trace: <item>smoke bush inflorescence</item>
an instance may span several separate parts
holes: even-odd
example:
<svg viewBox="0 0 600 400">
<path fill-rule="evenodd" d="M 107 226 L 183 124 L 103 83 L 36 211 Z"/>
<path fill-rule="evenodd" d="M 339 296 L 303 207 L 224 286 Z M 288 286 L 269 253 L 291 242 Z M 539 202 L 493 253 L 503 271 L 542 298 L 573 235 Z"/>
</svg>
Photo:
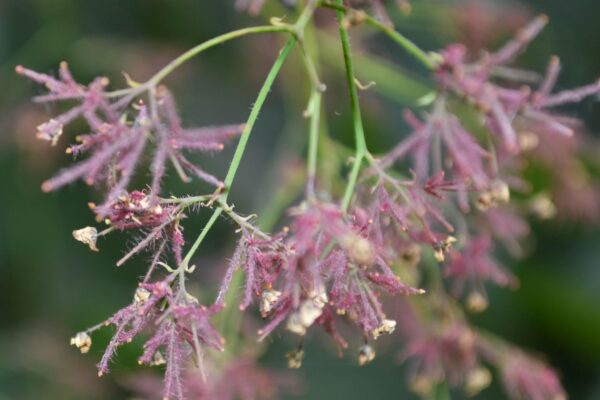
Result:
<svg viewBox="0 0 600 400">
<path fill-rule="evenodd" d="M 37 137 L 57 146 L 68 124 L 83 117 L 89 129 L 65 150 L 78 161 L 43 183 L 43 191 L 53 191 L 79 180 L 102 187 L 105 193 L 99 205 L 89 203 L 98 223 L 106 223 L 105 230 L 90 226 L 73 231 L 74 238 L 98 252 L 97 239 L 115 230 L 132 232 L 139 240 L 116 264 L 121 265 L 143 250 L 152 253 L 147 272 L 132 294 L 132 302 L 98 325 L 77 334 L 70 342 L 85 353 L 91 348 L 93 332 L 110 324 L 115 332 L 97 366 L 99 376 L 107 373 L 116 350 L 139 335 L 147 339 L 138 362 L 151 366 L 164 365 L 164 399 L 273 399 L 278 387 L 291 391 L 289 379 L 253 365 L 257 354 L 240 348 L 239 326 L 232 322 L 232 291 L 242 286 L 240 310 L 258 308 L 264 321 L 256 336 L 261 341 L 280 328 L 300 337 L 299 347 L 286 354 L 290 368 L 300 368 L 304 356 L 303 339 L 309 330 L 324 329 L 342 354 L 349 346 L 348 337 L 355 336 L 363 343 L 353 350 L 361 366 L 374 360 L 376 339 L 399 331 L 403 346 L 399 359 L 410 363 L 410 388 L 425 397 L 445 384 L 474 395 L 488 386 L 492 378 L 489 368 L 497 369 L 511 399 L 563 399 L 567 397 L 554 371 L 524 351 L 470 325 L 460 304 L 470 312 L 484 312 L 488 303 L 486 283 L 516 288 L 518 280 L 494 259 L 494 247 L 501 247 L 518 256 L 521 239 L 529 234 L 527 214 L 549 219 L 564 211 L 565 216 L 594 217 L 598 197 L 591 185 L 572 182 L 574 170 L 580 183 L 588 177 L 577 162 L 579 121 L 561 114 L 558 107 L 600 93 L 600 83 L 554 92 L 560 66 L 557 56 L 551 58 L 544 77 L 534 85 L 523 81 L 524 71 L 512 68 L 511 63 L 542 30 L 548 18 L 536 17 L 501 48 L 474 57 L 463 44 L 452 44 L 438 52 L 424 52 L 393 28 L 383 1 L 305 1 L 295 5 L 301 10 L 294 25 L 273 18 L 270 25 L 242 29 L 216 37 L 189 50 L 143 84 L 128 80 L 128 88 L 109 92 L 107 78 L 97 78 L 86 86 L 77 82 L 63 61 L 57 78 L 18 66 L 17 73 L 47 87 L 48 93 L 34 98 L 38 102 L 69 102 L 70 109 L 38 126 Z M 227 198 L 252 130 L 267 95 L 289 52 L 298 46 L 311 84 L 306 112 L 309 136 L 305 196 L 287 215 L 289 226 L 273 233 L 255 223 L 253 217 L 239 215 Z M 246 123 L 214 127 L 186 128 L 179 117 L 173 96 L 160 82 L 182 63 L 213 46 L 241 36 L 272 32 L 290 35 L 268 75 Z M 347 29 L 365 24 L 383 32 L 429 70 L 435 88 L 419 109 L 403 111 L 411 133 L 384 154 L 376 156 L 368 151 L 357 89 L 364 87 L 355 79 Z M 305 40 L 309 29 L 314 35 L 316 11 L 328 19 L 336 12 L 348 87 L 356 145 L 343 192 L 323 180 L 320 167 L 319 142 L 332 141 L 321 132 L 321 99 L 326 87 L 320 80 L 315 40 Z M 213 303 L 204 305 L 186 289 L 186 280 L 196 267 L 190 262 L 213 225 L 222 214 L 238 226 L 239 239 Z M 188 153 L 221 151 L 227 142 L 239 140 L 228 173 L 222 181 L 189 160 Z M 213 193 L 165 197 L 162 179 L 171 167 L 185 183 L 197 178 L 216 187 Z M 522 175 L 527 159 L 547 165 L 556 183 L 548 192 L 533 193 Z M 184 237 L 182 221 L 204 207 L 214 212 L 191 247 Z M 236 1 L 237 7 L 258 15 L 265 1 Z M 570 212 L 565 196 L 576 190 L 587 202 Z M 147 169 L 151 175 L 146 187 L 131 187 L 133 176 Z M 465 104 L 478 122 L 476 130 L 465 124 Z M 132 384 L 139 392 L 153 395 L 154 385 Z M 219 333 L 211 321 L 218 318 L 225 330 Z M 318 26 L 318 34 L 332 36 L 332 30 Z M 402 10 L 410 12 L 409 2 L 397 1 Z M 512 192 L 519 192 L 519 200 L 511 199 Z"/>
</svg>

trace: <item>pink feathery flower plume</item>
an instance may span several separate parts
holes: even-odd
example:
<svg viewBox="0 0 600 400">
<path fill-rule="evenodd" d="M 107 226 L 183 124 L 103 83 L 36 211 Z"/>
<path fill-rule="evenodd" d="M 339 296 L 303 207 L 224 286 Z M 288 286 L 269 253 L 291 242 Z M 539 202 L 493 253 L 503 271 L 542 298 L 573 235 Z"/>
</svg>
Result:
<svg viewBox="0 0 600 400">
<path fill-rule="evenodd" d="M 294 222 L 287 236 L 260 238 L 242 230 L 243 235 L 233 257 L 215 304 L 222 305 L 234 270 L 241 268 L 246 272 L 246 286 L 241 308 L 245 308 L 256 298 L 259 302 L 262 315 L 270 321 L 259 331 L 260 339 L 264 338 L 285 321 L 287 330 L 303 337 L 313 324 L 321 325 L 334 339 L 342 349 L 348 345 L 335 328 L 335 316 L 346 317 L 363 331 L 365 335 L 375 337 L 393 331 L 396 322 L 387 319 L 380 298 L 382 293 L 410 295 L 424 292 L 403 284 L 390 267 L 379 247 L 367 237 L 368 233 L 356 224 L 348 223 L 337 206 L 319 203 L 307 205 L 294 210 Z"/>
<path fill-rule="evenodd" d="M 553 57 L 550 61 L 545 77 L 537 89 L 522 85 L 515 88 L 498 82 L 493 76 L 497 68 L 503 67 L 517 57 L 525 48 L 541 31 L 547 22 L 547 16 L 539 16 L 519 32 L 514 40 L 507 43 L 496 52 L 488 54 L 474 62 L 468 62 L 466 48 L 459 44 L 451 45 L 441 52 L 442 61 L 436 72 L 436 76 L 440 85 L 473 103 L 485 114 L 487 127 L 500 138 L 506 151 L 514 153 L 520 149 L 518 137 L 514 124 L 518 121 L 520 125 L 543 130 L 558 135 L 571 136 L 573 132 L 568 120 L 556 115 L 553 110 L 557 106 L 579 102 L 586 97 L 600 93 L 600 81 L 575 89 L 552 93 L 560 68 L 558 57 Z M 517 83 L 519 74 L 514 74 L 513 82 Z"/>
<path fill-rule="evenodd" d="M 66 63 L 62 62 L 60 66 L 58 79 L 46 74 L 37 73 L 21 66 L 16 67 L 18 73 L 46 86 L 50 93 L 34 98 L 38 102 L 61 101 L 69 100 L 78 103 L 66 112 L 38 126 L 38 137 L 56 144 L 63 132 L 64 127 L 79 117 L 83 117 L 87 123 L 90 133 L 77 136 L 78 143 L 67 148 L 67 153 L 77 157 L 89 154 L 87 158 L 63 170 L 42 184 L 43 191 L 53 191 L 80 179 L 91 185 L 103 180 L 108 188 L 104 203 L 98 206 L 95 211 L 102 217 L 107 216 L 113 203 L 126 192 L 130 182 L 143 158 L 145 149 L 152 143 L 154 149 L 150 169 L 152 177 L 150 187 L 150 198 L 154 203 L 161 190 L 161 182 L 166 172 L 166 164 L 172 164 L 183 180 L 188 181 L 187 172 L 215 186 L 223 186 L 222 182 L 193 163 L 184 155 L 184 151 L 193 152 L 212 152 L 221 151 L 225 143 L 241 133 L 244 125 L 233 125 L 188 129 L 181 126 L 172 97 L 166 88 L 160 87 L 155 95 L 151 94 L 151 108 L 141 102 L 137 105 L 132 118 L 127 110 L 127 97 L 111 102 L 111 97 L 104 90 L 108 84 L 108 78 L 97 78 L 87 87 L 77 83 L 73 78 Z"/>
<path fill-rule="evenodd" d="M 165 374 L 164 399 L 184 399 L 184 373 L 190 353 L 194 351 L 198 365 L 202 370 L 203 356 L 202 349 L 210 347 L 223 352 L 224 340 L 209 322 L 210 317 L 219 311 L 219 307 L 207 308 L 173 292 L 173 275 L 162 280 L 152 283 L 142 283 L 137 289 L 132 303 L 118 311 L 106 321 L 106 325 L 114 325 L 115 332 L 97 366 L 99 377 L 109 372 L 109 364 L 119 347 L 130 342 L 137 336 L 149 330 L 152 334 L 144 345 L 144 352 L 139 358 L 139 363 L 149 365 L 166 365 Z"/>
</svg>

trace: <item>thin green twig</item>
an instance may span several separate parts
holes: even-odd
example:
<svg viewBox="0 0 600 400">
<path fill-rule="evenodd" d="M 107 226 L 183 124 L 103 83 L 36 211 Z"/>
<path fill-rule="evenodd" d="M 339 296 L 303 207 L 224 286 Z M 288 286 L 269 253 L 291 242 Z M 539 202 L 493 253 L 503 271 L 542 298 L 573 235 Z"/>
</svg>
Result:
<svg viewBox="0 0 600 400">
<path fill-rule="evenodd" d="M 351 56 L 348 32 L 344 22 L 344 17 L 345 13 L 341 10 L 337 10 L 338 24 L 344 59 L 346 74 L 346 78 L 350 96 L 352 117 L 353 121 L 356 148 L 351 171 L 341 205 L 342 212 L 345 212 L 350 204 L 360 170 L 363 159 L 367 153 L 367 149 L 358 96 L 355 83 L 354 70 Z M 343 6 L 343 0 L 337 0 L 338 5 Z"/>
<path fill-rule="evenodd" d="M 310 118 L 309 137 L 307 163 L 307 197 L 314 197 L 315 191 L 315 185 L 317 166 L 317 159 L 318 143 L 320 123 L 321 102 L 322 96 L 321 91 L 313 89 L 309 102 L 309 105 L 307 109 Z"/>
<path fill-rule="evenodd" d="M 408 38 L 397 31 L 392 27 L 382 23 L 368 14 L 361 10 L 357 10 L 344 6 L 342 2 L 333 3 L 333 2 L 324 0 L 318 4 L 322 7 L 333 9 L 337 12 L 338 17 L 353 14 L 357 21 L 363 21 L 384 33 L 405 50 L 409 54 L 429 69 L 434 69 L 437 65 L 433 58 Z"/>
<path fill-rule="evenodd" d="M 225 203 L 229 194 L 229 190 L 237 172 L 252 130 L 268 94 L 279 72 L 291 49 L 293 48 L 297 41 L 296 36 L 291 36 L 271 68 L 263 85 L 260 90 L 242 133 L 229 168 L 224 181 L 225 187 L 224 193 L 220 196 L 219 201 Z M 185 269 L 198 248 L 224 209 L 220 205 L 214 211 L 211 217 L 184 258 L 182 264 L 179 268 Z"/>
<path fill-rule="evenodd" d="M 111 98 L 115 97 L 128 96 L 134 93 L 142 93 L 150 88 L 154 87 L 181 65 L 206 50 L 231 40 L 253 34 L 284 32 L 295 34 L 295 28 L 287 24 L 279 24 L 275 25 L 268 25 L 244 28 L 232 31 L 215 37 L 199 44 L 191 48 L 176 58 L 156 73 L 147 81 L 134 87 L 108 92 L 104 95 Z"/>
</svg>

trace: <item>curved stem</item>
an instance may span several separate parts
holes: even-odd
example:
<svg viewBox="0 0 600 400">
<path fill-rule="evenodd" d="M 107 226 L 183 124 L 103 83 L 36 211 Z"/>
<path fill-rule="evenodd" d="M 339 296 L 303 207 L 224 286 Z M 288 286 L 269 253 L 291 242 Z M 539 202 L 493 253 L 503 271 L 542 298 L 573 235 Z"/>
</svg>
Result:
<svg viewBox="0 0 600 400">
<path fill-rule="evenodd" d="M 405 36 L 400 33 L 393 28 L 382 23 L 376 19 L 370 16 L 365 14 L 365 22 L 374 27 L 380 30 L 384 33 L 405 50 L 410 55 L 425 66 L 427 68 L 431 70 L 435 69 L 437 65 L 429 54 L 420 48 L 413 42 Z"/>
<path fill-rule="evenodd" d="M 265 100 L 272 86 L 274 81 L 290 51 L 297 42 L 296 36 L 291 36 L 279 55 L 272 67 L 260 91 L 254 104 L 239 141 L 228 171 L 224 180 L 226 191 L 222 198 L 224 202 L 227 198 L 228 192 L 237 172 L 242 156 L 255 123 L 261 110 Z"/>
<path fill-rule="evenodd" d="M 350 95 L 351 107 L 355 138 L 355 143 L 356 149 L 352 167 L 345 192 L 342 201 L 341 208 L 344 213 L 349 206 L 354 190 L 363 159 L 367 153 L 367 149 L 358 96 L 354 79 L 354 70 L 351 56 L 349 39 L 347 29 L 344 23 L 344 17 L 345 13 L 341 10 L 337 10 L 340 37 L 341 41 L 345 65 L 347 83 Z M 343 6 L 343 0 L 337 0 L 338 6 Z"/>
<path fill-rule="evenodd" d="M 394 28 L 384 24 L 362 11 L 358 11 L 343 5 L 343 3 L 335 3 L 324 0 L 319 4 L 321 7 L 330 8 L 337 11 L 338 16 L 356 12 L 357 20 L 361 20 L 383 32 L 404 49 L 408 53 L 421 63 L 428 69 L 433 69 L 437 66 L 435 62 L 429 54 L 420 48 L 413 42 L 405 36 L 398 32 Z"/>
<path fill-rule="evenodd" d="M 146 82 L 134 87 L 108 92 L 104 95 L 111 98 L 124 96 L 133 97 L 138 94 L 143 92 L 159 83 L 181 65 L 202 52 L 218 45 L 234 39 L 248 35 L 255 34 L 279 32 L 287 32 L 295 34 L 295 28 L 287 24 L 279 24 L 277 25 L 268 25 L 244 28 L 226 33 L 210 39 L 191 48 L 176 58 L 156 73 Z"/>
<path fill-rule="evenodd" d="M 294 32 L 293 27 L 289 25 L 281 24 L 283 25 L 269 25 L 245 28 L 229 32 L 216 37 L 202 43 L 190 49 L 173 60 L 154 75 L 148 82 L 155 86 L 157 84 L 182 64 L 204 51 L 210 48 L 228 41 L 234 39 L 251 34 L 279 32 Z"/>
</svg>

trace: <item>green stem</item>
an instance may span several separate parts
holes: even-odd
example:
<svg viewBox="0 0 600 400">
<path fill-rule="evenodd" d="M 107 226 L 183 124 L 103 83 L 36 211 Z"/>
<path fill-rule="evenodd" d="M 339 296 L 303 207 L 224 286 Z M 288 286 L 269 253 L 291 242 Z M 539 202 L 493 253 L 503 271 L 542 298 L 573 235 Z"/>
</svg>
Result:
<svg viewBox="0 0 600 400">
<path fill-rule="evenodd" d="M 143 92 L 148 89 L 154 87 L 181 65 L 200 53 L 213 47 L 231 40 L 248 35 L 253 34 L 280 32 L 287 32 L 295 34 L 295 28 L 287 24 L 279 24 L 277 25 L 268 25 L 244 28 L 226 33 L 199 44 L 191 48 L 176 58 L 156 73 L 147 81 L 137 86 L 105 93 L 105 97 L 112 98 L 126 96 L 130 97 Z"/>
<path fill-rule="evenodd" d="M 279 55 L 272 67 L 258 95 L 242 133 L 232 160 L 224 181 L 226 190 L 227 190 L 222 198 L 223 201 L 226 201 L 229 190 L 237 172 L 240 163 L 252 130 L 264 103 L 267 96 L 270 91 L 274 81 L 279 72 L 291 49 L 293 48 L 297 41 L 296 36 L 291 36 Z"/>
<path fill-rule="evenodd" d="M 309 138 L 307 164 L 307 197 L 314 197 L 315 191 L 314 193 L 317 165 L 317 156 L 320 121 L 321 104 L 322 94 L 318 89 L 313 89 L 309 103 L 308 111 L 310 116 Z"/>
<path fill-rule="evenodd" d="M 311 93 L 306 111 L 307 115 L 310 119 L 309 126 L 309 135 L 307 161 L 307 174 L 306 193 L 308 198 L 315 197 L 315 183 L 317 172 L 317 163 L 320 123 L 321 123 L 321 112 L 322 92 L 326 90 L 326 86 L 321 82 L 317 71 L 317 67 L 315 63 L 316 45 L 315 40 L 311 41 L 311 50 L 307 46 L 306 40 L 302 40 L 302 54 L 309 79 L 311 82 Z M 307 31 L 310 35 L 312 32 L 309 27 Z"/>
<path fill-rule="evenodd" d="M 311 96 L 307 110 L 310 115 L 310 135 L 308 163 L 309 175 L 309 182 L 308 187 L 312 194 L 313 187 L 310 180 L 312 175 L 313 183 L 316 169 L 316 148 L 319 126 L 320 108 L 322 92 L 325 88 L 320 82 L 315 64 L 305 46 L 304 37 L 304 30 L 310 19 L 317 5 L 317 0 L 310 0 L 302 12 L 295 25 L 295 36 L 301 48 L 301 53 L 311 84 Z M 244 276 L 243 272 L 239 270 L 234 273 L 225 301 L 227 305 L 221 322 L 220 331 L 229 333 L 226 338 L 230 356 L 237 354 L 238 346 L 239 329 L 241 322 L 241 315 L 239 310 L 232 306 L 233 300 L 236 294 L 235 288 L 242 285 Z M 271 216 L 266 224 L 263 220 L 263 228 L 270 230 L 277 219 Z M 225 203 L 221 203 L 225 210 L 237 223 L 241 222 Z M 272 207 L 267 207 L 271 211 L 280 209 L 272 203 Z M 225 182 L 226 188 L 231 184 L 226 177 Z"/>
<path fill-rule="evenodd" d="M 347 83 L 350 95 L 351 107 L 355 137 L 355 142 L 356 150 L 351 171 L 346 189 L 342 201 L 341 206 L 342 212 L 346 211 L 350 203 L 358 177 L 363 159 L 367 153 L 367 149 L 358 96 L 355 83 L 354 70 L 351 56 L 349 39 L 347 29 L 344 23 L 344 17 L 345 13 L 341 10 L 337 10 L 340 37 L 341 41 L 345 66 Z M 343 0 L 337 0 L 338 6 L 343 6 Z"/>
<path fill-rule="evenodd" d="M 229 189 L 234 179 L 238 169 L 252 130 L 267 96 L 270 91 L 275 79 L 279 72 L 291 49 L 293 48 L 297 41 L 296 36 L 291 36 L 271 68 L 254 104 L 242 133 L 225 179 L 225 191 L 218 200 L 222 203 L 225 203 L 229 193 Z M 184 258 L 182 264 L 179 268 L 185 268 L 212 227 L 220 215 L 223 211 L 222 206 L 218 206 L 214 211 L 211 217 Z"/>
<path fill-rule="evenodd" d="M 184 270 L 189 264 L 189 262 L 206 236 L 222 212 L 223 210 L 220 206 L 214 210 L 212 215 L 191 247 L 186 254 L 182 261 L 182 265 L 179 266 L 179 269 Z"/>
<path fill-rule="evenodd" d="M 319 0 L 308 0 L 308 3 L 300 15 L 295 25 L 296 29 L 296 34 L 301 41 L 303 38 L 303 31 L 305 27 L 308 23 L 314 13 L 315 9 L 319 6 Z"/>
<path fill-rule="evenodd" d="M 322 84 L 318 76 L 317 69 L 313 60 L 306 47 L 304 39 L 300 42 L 302 57 L 303 61 L 308 75 L 312 85 L 313 89 L 317 91 L 322 92 L 326 90 L 326 85 Z"/>
<path fill-rule="evenodd" d="M 380 30 L 384 33 L 405 50 L 410 55 L 425 66 L 426 68 L 431 70 L 435 69 L 437 65 L 429 54 L 420 48 L 413 42 L 405 36 L 400 33 L 393 28 L 382 23 L 376 19 L 368 15 L 365 15 L 365 21 L 370 25 Z"/>
<path fill-rule="evenodd" d="M 293 26 L 281 24 L 283 25 L 269 25 L 245 28 L 229 32 L 213 38 L 190 49 L 173 60 L 158 72 L 148 81 L 153 85 L 157 84 L 182 64 L 204 51 L 210 48 L 228 41 L 234 39 L 251 34 L 281 32 L 287 32 L 294 33 Z"/>
<path fill-rule="evenodd" d="M 392 27 L 386 25 L 362 11 L 358 11 L 344 6 L 342 2 L 333 3 L 329 1 L 321 1 L 320 6 L 336 10 L 338 16 L 352 13 L 356 13 L 358 20 L 363 20 L 368 24 L 376 28 L 384 33 L 422 64 L 429 69 L 434 69 L 437 65 L 429 54 L 420 48 L 413 42 L 405 36 L 398 32 Z"/>
</svg>

